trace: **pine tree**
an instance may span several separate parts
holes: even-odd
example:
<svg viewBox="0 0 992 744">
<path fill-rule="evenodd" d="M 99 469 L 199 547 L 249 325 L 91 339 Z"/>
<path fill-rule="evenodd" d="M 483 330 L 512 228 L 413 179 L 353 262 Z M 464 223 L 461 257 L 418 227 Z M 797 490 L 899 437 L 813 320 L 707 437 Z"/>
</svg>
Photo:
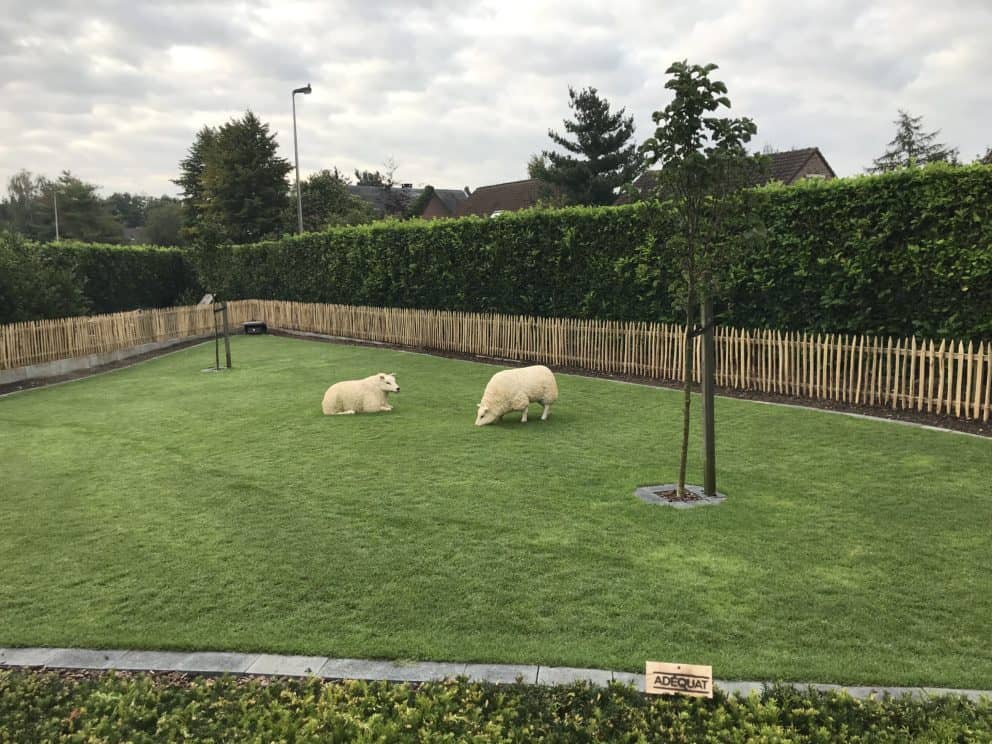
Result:
<svg viewBox="0 0 992 744">
<path fill-rule="evenodd" d="M 898 126 L 895 138 L 888 144 L 888 148 L 884 154 L 873 161 L 873 166 L 867 170 L 872 173 L 881 173 L 909 167 L 916 167 L 935 162 L 946 162 L 957 165 L 958 159 L 958 150 L 935 141 L 941 130 L 928 133 L 922 131 L 921 116 L 914 117 L 899 109 L 899 117 L 894 123 Z"/>
<path fill-rule="evenodd" d="M 631 142 L 634 134 L 633 116 L 625 117 L 625 108 L 611 113 L 608 101 L 599 97 L 596 88 L 590 87 L 578 92 L 569 86 L 570 108 L 574 111 L 575 120 L 563 120 L 566 136 L 549 129 L 549 138 L 567 152 L 545 151 L 531 159 L 528 168 L 530 176 L 541 180 L 558 188 L 565 202 L 573 204 L 596 205 L 612 205 L 618 188 L 632 181 L 641 171 L 641 160 L 635 144 Z"/>
</svg>

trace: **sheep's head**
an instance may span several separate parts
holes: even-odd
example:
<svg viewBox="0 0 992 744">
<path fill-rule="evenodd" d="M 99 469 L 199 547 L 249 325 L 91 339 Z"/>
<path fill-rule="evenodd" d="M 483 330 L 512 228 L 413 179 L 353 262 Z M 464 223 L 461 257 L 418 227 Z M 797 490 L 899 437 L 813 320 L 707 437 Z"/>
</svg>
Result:
<svg viewBox="0 0 992 744">
<path fill-rule="evenodd" d="M 494 411 L 482 403 L 478 404 L 477 417 L 475 423 L 476 426 L 483 426 L 495 422 L 498 418 Z"/>
<path fill-rule="evenodd" d="M 380 389 L 387 392 L 399 392 L 400 389 L 395 379 L 394 373 L 379 373 L 377 377 L 377 381 Z"/>
</svg>

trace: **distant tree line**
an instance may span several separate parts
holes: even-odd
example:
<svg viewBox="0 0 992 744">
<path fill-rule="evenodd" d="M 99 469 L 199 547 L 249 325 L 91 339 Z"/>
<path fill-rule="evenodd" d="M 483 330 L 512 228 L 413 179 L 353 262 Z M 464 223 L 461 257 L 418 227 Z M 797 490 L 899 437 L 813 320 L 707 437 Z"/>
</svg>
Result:
<svg viewBox="0 0 992 744">
<path fill-rule="evenodd" d="M 177 199 L 165 195 L 157 197 L 126 192 L 116 192 L 107 197 L 99 196 L 99 186 L 86 182 L 66 170 L 55 180 L 22 169 L 8 180 L 6 194 L 0 201 L 0 227 L 34 241 L 48 242 L 56 239 L 56 212 L 59 238 L 84 242 L 117 244 L 128 243 L 147 243 L 166 246 L 181 245 L 181 205 Z"/>
</svg>

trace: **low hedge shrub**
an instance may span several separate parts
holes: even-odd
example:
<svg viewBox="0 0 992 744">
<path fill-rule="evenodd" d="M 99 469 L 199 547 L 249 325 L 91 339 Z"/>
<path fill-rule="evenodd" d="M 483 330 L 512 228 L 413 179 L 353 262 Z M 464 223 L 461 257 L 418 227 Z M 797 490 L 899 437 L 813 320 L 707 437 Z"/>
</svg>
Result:
<svg viewBox="0 0 992 744">
<path fill-rule="evenodd" d="M 69 674 L 0 670 L 0 741 L 394 741 L 519 741 L 586 742 L 614 741 L 729 742 L 878 742 L 992 741 L 992 705 L 987 699 L 977 703 L 961 698 L 856 700 L 844 694 L 776 688 L 746 698 L 718 695 L 712 700 L 647 697 L 629 687 L 596 688 L 582 683 L 564 687 L 502 686 L 462 681 L 418 685 L 306 680 Z"/>
</svg>

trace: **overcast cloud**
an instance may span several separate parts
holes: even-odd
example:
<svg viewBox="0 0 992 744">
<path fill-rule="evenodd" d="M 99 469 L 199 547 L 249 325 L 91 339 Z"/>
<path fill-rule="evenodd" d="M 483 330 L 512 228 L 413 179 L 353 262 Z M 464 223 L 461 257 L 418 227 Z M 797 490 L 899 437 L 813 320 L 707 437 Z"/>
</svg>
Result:
<svg viewBox="0 0 992 744">
<path fill-rule="evenodd" d="M 390 155 L 398 164 L 397 180 L 445 187 L 477 186 L 525 177 L 528 156 L 550 146 L 546 133 L 568 115 L 567 86 L 595 86 L 612 104 L 634 114 L 638 142 L 653 132 L 650 113 L 668 103 L 664 71 L 674 59 L 718 63 L 737 115 L 750 115 L 758 124 L 757 148 L 819 147 L 840 176 L 860 173 L 891 139 L 899 107 L 919 116 L 968 162 L 992 144 L 992 2 L 985 0 L 703 0 L 674 3 L 657 1 L 367 0 L 360 2 L 261 2 L 0 0 L 0 181 L 23 168 L 53 177 L 66 168 L 110 191 L 173 193 L 178 164 L 200 126 L 220 124 L 250 107 L 277 132 L 283 155 L 292 161 L 291 89 L 312 82 L 314 94 L 297 98 L 302 173 L 328 167 L 380 169 Z"/>
</svg>

